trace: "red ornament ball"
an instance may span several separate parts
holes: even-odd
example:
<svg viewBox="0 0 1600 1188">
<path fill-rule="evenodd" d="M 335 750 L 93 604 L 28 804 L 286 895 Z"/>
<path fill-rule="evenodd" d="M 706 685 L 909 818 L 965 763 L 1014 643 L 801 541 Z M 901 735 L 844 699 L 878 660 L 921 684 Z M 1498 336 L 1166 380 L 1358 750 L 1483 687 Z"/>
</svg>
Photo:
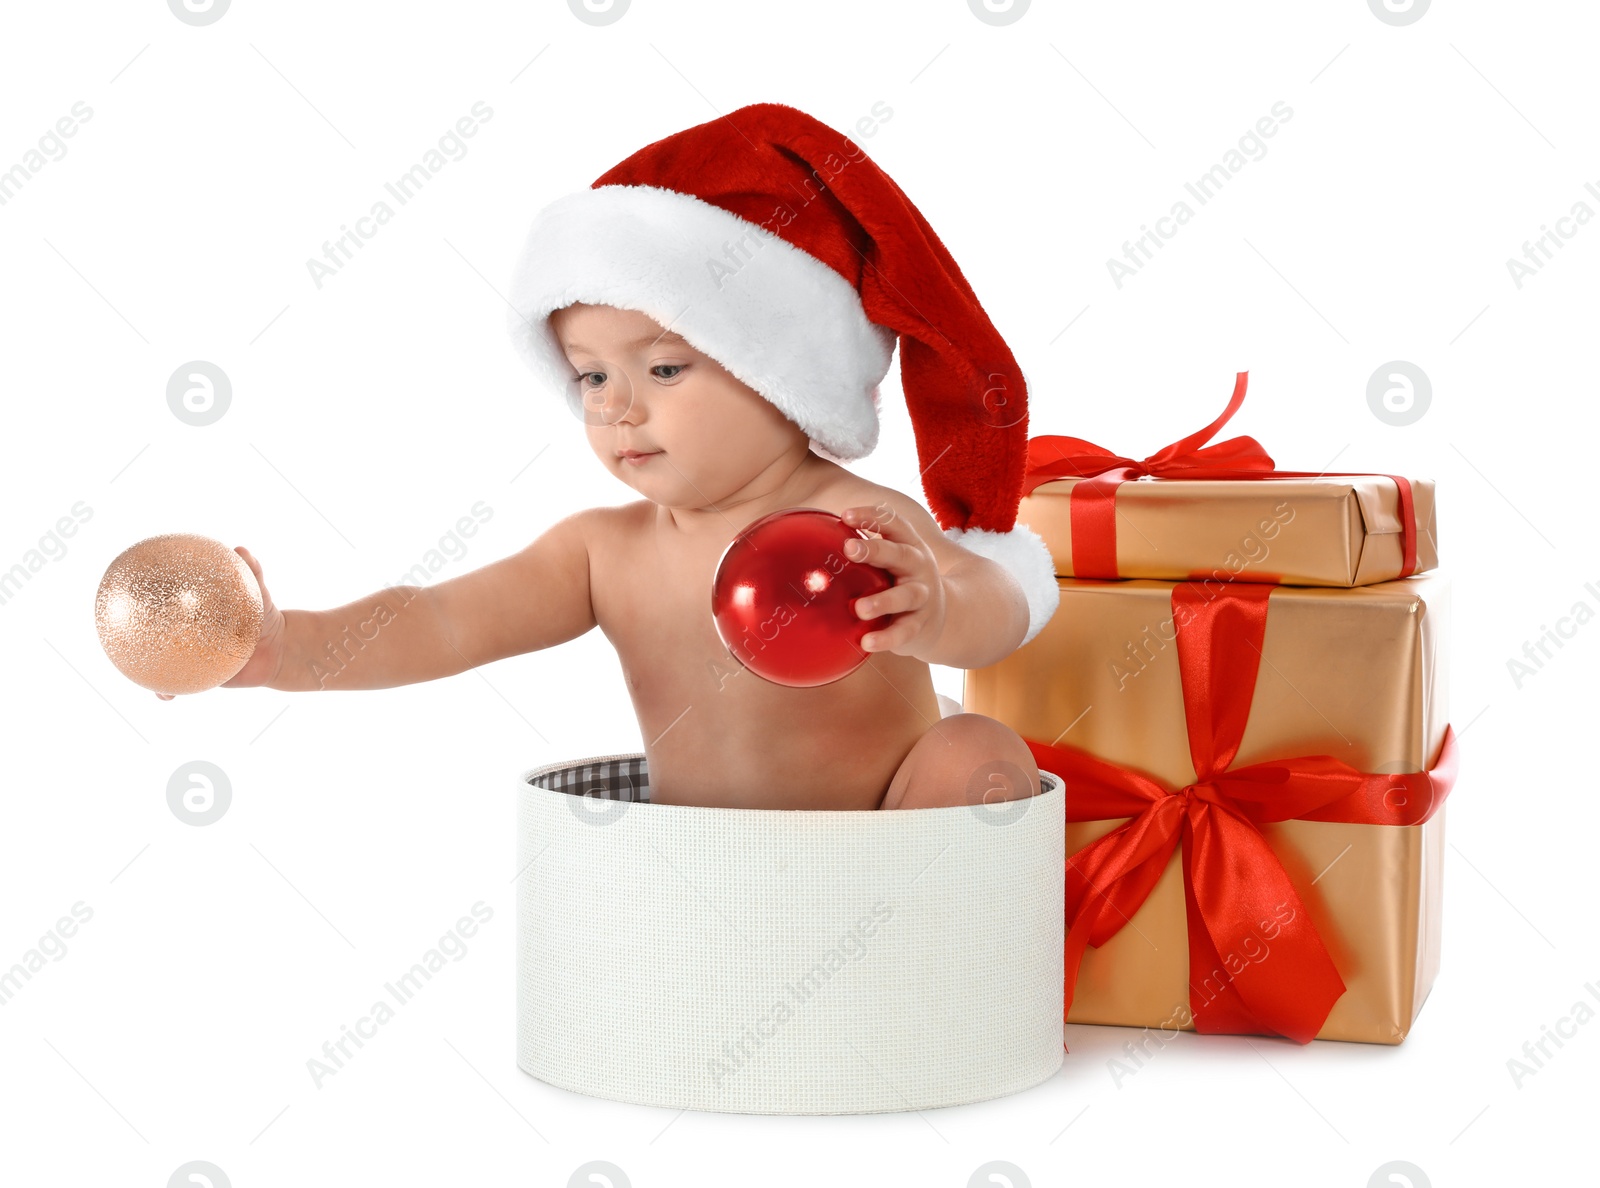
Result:
<svg viewBox="0 0 1600 1188">
<path fill-rule="evenodd" d="M 865 537 L 835 514 L 818 508 L 790 508 L 769 514 L 751 523 L 731 541 L 718 563 L 712 590 L 712 612 L 720 638 L 744 667 L 771 682 L 792 687 L 822 686 L 847 676 L 868 658 L 859 643 L 866 633 L 889 626 L 891 614 L 864 621 L 855 615 L 856 599 L 891 588 L 896 583 L 891 572 L 849 559 L 843 550 L 846 541 Z"/>
</svg>

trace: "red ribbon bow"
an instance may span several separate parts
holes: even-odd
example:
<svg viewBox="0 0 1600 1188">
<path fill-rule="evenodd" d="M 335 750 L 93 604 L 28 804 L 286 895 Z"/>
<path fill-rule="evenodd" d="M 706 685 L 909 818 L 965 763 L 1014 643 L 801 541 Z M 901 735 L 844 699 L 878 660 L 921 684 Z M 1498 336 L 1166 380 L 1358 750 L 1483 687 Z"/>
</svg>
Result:
<svg viewBox="0 0 1600 1188">
<path fill-rule="evenodd" d="M 1070 509 L 1073 576 L 1108 579 L 1118 578 L 1115 494 L 1122 482 L 1141 475 L 1189 480 L 1282 478 L 1334 476 L 1353 477 L 1361 472 L 1319 472 L 1279 471 L 1261 444 L 1247 435 L 1212 444 L 1206 444 L 1235 414 L 1245 398 L 1248 372 L 1239 372 L 1229 404 L 1212 423 L 1145 458 L 1134 459 L 1114 454 L 1091 442 L 1068 436 L 1041 436 L 1030 439 L 1022 495 L 1026 496 L 1043 483 L 1070 477 L 1084 479 L 1072 487 Z M 1402 531 L 1402 577 L 1416 569 L 1416 529 L 1411 487 L 1406 478 L 1389 474 L 1399 490 Z"/>
<path fill-rule="evenodd" d="M 1066 861 L 1066 963 L 1064 1016 L 1070 1009 L 1085 945 L 1099 946 L 1116 934 L 1141 907 L 1181 840 L 1189 951 L 1190 1005 L 1196 1032 L 1277 1035 L 1303 1043 L 1315 1037 L 1345 986 L 1285 870 L 1258 828 L 1268 822 L 1300 819 L 1395 826 L 1421 824 L 1442 804 L 1454 784 L 1457 762 L 1455 736 L 1447 725 L 1439 757 L 1431 770 L 1397 775 L 1360 772 L 1328 754 L 1290 758 L 1231 768 L 1251 708 L 1272 585 L 1234 585 L 1214 595 L 1196 582 L 1173 587 L 1172 604 L 1194 783 L 1171 791 L 1148 777 L 1074 748 L 1026 740 L 1040 768 L 1062 776 L 1067 788 L 1067 821 L 1132 817 Z M 1276 925 L 1266 946 L 1259 930 Z"/>
</svg>

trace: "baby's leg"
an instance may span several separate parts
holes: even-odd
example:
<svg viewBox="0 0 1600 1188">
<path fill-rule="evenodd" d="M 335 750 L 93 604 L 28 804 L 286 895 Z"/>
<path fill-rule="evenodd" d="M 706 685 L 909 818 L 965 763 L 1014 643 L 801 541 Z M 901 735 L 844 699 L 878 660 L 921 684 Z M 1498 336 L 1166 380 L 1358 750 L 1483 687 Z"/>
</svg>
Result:
<svg viewBox="0 0 1600 1188">
<path fill-rule="evenodd" d="M 1026 744 L 1015 732 L 995 719 L 975 713 L 959 713 L 941 719 L 919 739 L 898 768 L 879 807 L 884 809 L 931 807 L 1002 802 L 1036 795 L 1041 787 L 1037 766 Z"/>
</svg>

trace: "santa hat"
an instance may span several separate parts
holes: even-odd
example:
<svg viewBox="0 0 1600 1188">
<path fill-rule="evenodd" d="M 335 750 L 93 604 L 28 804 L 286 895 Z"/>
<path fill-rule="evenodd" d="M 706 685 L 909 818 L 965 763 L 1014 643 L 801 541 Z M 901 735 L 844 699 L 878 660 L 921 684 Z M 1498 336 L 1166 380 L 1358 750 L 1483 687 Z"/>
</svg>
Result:
<svg viewBox="0 0 1600 1188">
<path fill-rule="evenodd" d="M 584 189 L 555 200 L 538 214 L 513 272 L 508 325 L 520 354 L 553 391 L 571 392 L 573 372 L 548 322 L 549 313 L 577 302 L 637 310 L 678 334 L 778 407 L 825 454 L 844 462 L 867 455 L 878 442 L 878 394 L 899 337 L 902 387 L 914 431 L 927 503 L 946 538 L 999 563 L 1016 577 L 1027 598 L 1030 619 L 1023 644 L 1035 637 L 1058 606 L 1059 594 L 1052 555 L 1039 536 L 1016 521 L 1027 457 L 1027 388 L 1021 370 L 945 246 L 897 184 L 847 137 L 789 105 L 754 104 L 657 141 L 631 155 Z"/>
</svg>

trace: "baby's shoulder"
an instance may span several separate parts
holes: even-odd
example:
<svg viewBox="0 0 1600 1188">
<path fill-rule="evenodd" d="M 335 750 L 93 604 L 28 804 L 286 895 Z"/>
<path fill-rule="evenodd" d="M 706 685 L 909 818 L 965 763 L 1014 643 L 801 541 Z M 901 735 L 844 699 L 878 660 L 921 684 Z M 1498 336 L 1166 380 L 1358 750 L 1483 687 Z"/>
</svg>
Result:
<svg viewBox="0 0 1600 1188">
<path fill-rule="evenodd" d="M 818 482 L 807 501 L 811 505 L 839 514 L 847 507 L 873 505 L 883 501 L 903 497 L 895 490 L 870 481 L 835 463 L 822 462 Z"/>
<path fill-rule="evenodd" d="M 841 515 L 847 508 L 860 507 L 872 509 L 875 518 L 889 523 L 896 521 L 909 526 L 934 554 L 943 573 L 970 555 L 948 537 L 929 511 L 921 502 L 899 490 L 869 481 L 838 466 L 836 474 L 832 475 L 817 489 L 811 504 Z M 868 531 L 888 536 L 892 534 L 870 522 L 862 525 Z"/>
<path fill-rule="evenodd" d="M 894 488 L 875 483 L 838 467 L 835 474 L 830 474 L 814 495 L 811 503 L 839 515 L 847 508 L 864 507 L 877 509 L 879 514 L 909 520 L 921 531 L 939 531 L 930 514 L 919 501 Z"/>
<path fill-rule="evenodd" d="M 617 549 L 629 549 L 655 522 L 655 505 L 648 500 L 639 500 L 624 504 L 589 507 L 575 514 L 591 555 L 598 553 L 603 555 Z"/>
</svg>

